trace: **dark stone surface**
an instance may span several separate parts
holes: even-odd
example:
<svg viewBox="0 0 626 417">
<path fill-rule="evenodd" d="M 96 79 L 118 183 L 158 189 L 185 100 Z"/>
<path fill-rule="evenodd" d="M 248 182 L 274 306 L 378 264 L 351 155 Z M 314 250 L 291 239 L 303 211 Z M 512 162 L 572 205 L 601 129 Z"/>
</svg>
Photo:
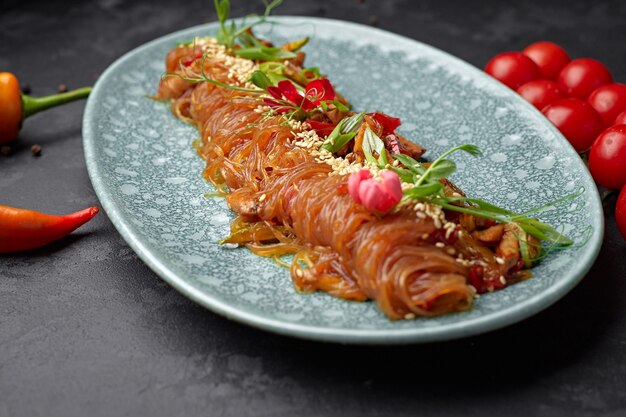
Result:
<svg viewBox="0 0 626 417">
<path fill-rule="evenodd" d="M 594 270 L 565 298 L 546 311 L 522 323 L 486 335 L 447 343 L 400 347 L 356 347 L 319 344 L 275 336 L 223 319 L 182 297 L 151 272 L 126 245 L 103 213 L 69 238 L 41 250 L 0 257 L 0 416 L 203 415 L 228 416 L 336 416 L 491 415 L 626 416 L 626 244 L 617 234 L 611 206 L 606 211 L 606 239 Z M 575 56 L 591 56 L 605 61 L 618 80 L 626 81 L 624 31 L 626 27 L 626 3 L 572 1 L 553 3 L 430 1 L 290 1 L 279 9 L 278 14 L 316 15 L 374 24 L 444 49 L 480 67 L 496 52 L 515 49 L 542 38 L 560 42 Z M 104 69 L 123 53 L 155 37 L 216 18 L 207 1 L 184 2 L 103 0 L 91 3 L 5 0 L 0 5 L 0 70 L 14 71 L 36 96 L 54 92 L 59 84 L 76 87 L 93 83 Z M 0 157 L 0 203 L 64 214 L 97 202 L 86 172 L 81 143 L 82 103 L 75 103 L 29 119 L 11 158 Z M 237 1 L 233 14 L 239 16 L 259 9 L 254 2 Z M 32 144 L 42 145 L 42 155 L 37 159 L 29 152 Z"/>
</svg>

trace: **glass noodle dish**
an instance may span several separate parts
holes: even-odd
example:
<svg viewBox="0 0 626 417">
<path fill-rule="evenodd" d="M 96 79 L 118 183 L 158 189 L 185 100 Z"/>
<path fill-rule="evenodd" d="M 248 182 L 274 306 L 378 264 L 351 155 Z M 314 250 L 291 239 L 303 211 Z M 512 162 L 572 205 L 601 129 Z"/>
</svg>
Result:
<svg viewBox="0 0 626 417">
<path fill-rule="evenodd" d="M 400 119 L 380 112 L 356 110 L 334 87 L 331 80 L 314 67 L 307 67 L 302 49 L 308 38 L 277 45 L 254 35 L 253 26 L 265 21 L 279 0 L 268 4 L 264 14 L 237 24 L 228 20 L 229 1 L 214 1 L 221 25 L 215 37 L 196 38 L 171 50 L 166 57 L 166 72 L 160 81 L 156 98 L 170 103 L 175 116 L 197 127 L 201 137 L 194 145 L 206 164 L 203 176 L 214 185 L 237 216 L 231 225 L 231 234 L 220 242 L 245 246 L 259 256 L 270 257 L 288 268 L 297 291 L 307 293 L 321 290 L 339 298 L 361 301 L 373 300 L 390 319 L 401 320 L 467 310 L 481 293 L 495 291 L 531 277 L 531 267 L 550 251 L 573 245 L 572 241 L 535 217 L 544 206 L 521 214 L 467 196 L 447 178 L 457 170 L 451 155 L 461 151 L 479 158 L 481 151 L 471 144 L 460 144 L 429 162 L 421 158 L 426 149 L 399 135 Z M 581 191 L 549 203 L 553 205 L 576 198 Z M 294 255 L 290 263 L 285 260 L 285 255 Z"/>
</svg>

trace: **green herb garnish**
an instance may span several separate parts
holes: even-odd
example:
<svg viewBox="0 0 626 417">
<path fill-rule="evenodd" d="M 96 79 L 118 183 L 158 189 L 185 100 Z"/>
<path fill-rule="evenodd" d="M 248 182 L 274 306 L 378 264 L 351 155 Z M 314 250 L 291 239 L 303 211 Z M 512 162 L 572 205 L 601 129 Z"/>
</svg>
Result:
<svg viewBox="0 0 626 417">
<path fill-rule="evenodd" d="M 444 192 L 444 180 L 456 171 L 456 163 L 446 158 L 451 154 L 458 151 L 464 151 L 473 156 L 481 155 L 479 148 L 470 144 L 464 144 L 451 149 L 441 155 L 427 167 L 420 162 L 400 153 L 392 156 L 405 167 L 385 166 L 397 173 L 402 181 L 414 185 L 404 192 L 405 198 L 438 205 L 449 211 L 454 211 L 494 220 L 503 223 L 512 223 L 519 227 L 521 231 L 519 235 L 521 253 L 526 264 L 531 263 L 528 247 L 527 235 L 560 246 L 568 246 L 574 244 L 572 240 L 560 233 L 552 227 L 531 216 L 548 207 L 575 199 L 581 195 L 583 191 L 571 194 L 531 210 L 518 214 L 479 199 L 457 196 L 446 196 Z M 371 161 L 366 152 L 366 158 Z M 378 147 L 379 142 L 374 141 Z"/>
<path fill-rule="evenodd" d="M 266 22 L 272 11 L 282 3 L 282 0 L 274 0 L 267 4 L 263 15 L 251 15 L 246 18 L 255 18 L 255 20 L 247 25 L 245 17 L 242 22 L 240 27 L 233 21 L 228 22 L 230 11 L 230 0 L 213 0 L 220 24 L 217 34 L 217 41 L 231 50 L 237 41 L 243 47 L 238 49 L 233 49 L 233 53 L 246 59 L 271 61 L 276 60 L 283 60 L 293 58 L 296 56 L 292 51 L 280 48 L 267 46 L 262 43 L 252 35 L 251 29 L 255 26 Z M 304 40 L 300 40 L 295 47 L 302 47 L 309 39 Z"/>
<path fill-rule="evenodd" d="M 364 155 L 369 162 L 383 169 L 388 163 L 387 154 L 383 140 L 367 126 L 365 130 L 362 146 Z M 374 154 L 379 154 L 377 159 Z"/>
<path fill-rule="evenodd" d="M 361 112 L 349 117 L 342 119 L 328 136 L 326 140 L 320 148 L 332 153 L 338 152 L 341 149 L 355 137 L 363 121 L 365 113 Z"/>
</svg>

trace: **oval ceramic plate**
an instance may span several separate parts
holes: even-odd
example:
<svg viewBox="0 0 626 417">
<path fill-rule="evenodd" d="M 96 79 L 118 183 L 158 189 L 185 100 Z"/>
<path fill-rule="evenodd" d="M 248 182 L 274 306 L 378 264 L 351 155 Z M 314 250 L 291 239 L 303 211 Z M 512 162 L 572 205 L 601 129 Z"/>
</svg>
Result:
<svg viewBox="0 0 626 417">
<path fill-rule="evenodd" d="M 198 135 L 195 129 L 177 120 L 166 106 L 147 97 L 155 94 L 167 52 L 179 42 L 214 34 L 217 24 L 203 25 L 162 37 L 134 50 L 119 59 L 100 78 L 88 102 L 83 125 L 85 152 L 88 170 L 96 192 L 111 221 L 138 255 L 162 278 L 192 300 L 224 316 L 277 333 L 312 339 L 345 343 L 414 343 L 457 338 L 489 331 L 522 320 L 555 302 L 572 288 L 590 268 L 599 251 L 603 229 L 603 214 L 596 188 L 577 153 L 545 118 L 517 95 L 469 64 L 422 43 L 366 26 L 325 19 L 280 16 L 278 24 L 258 32 L 276 43 L 312 35 L 312 41 L 306 46 L 307 64 L 319 67 L 357 109 L 380 110 L 402 118 L 401 133 L 428 148 L 427 159 L 461 142 L 477 144 L 485 154 L 479 159 L 455 153 L 459 169 L 452 179 L 470 195 L 521 212 L 584 187 L 586 191 L 576 200 L 540 216 L 578 242 L 587 239 L 585 246 L 551 253 L 534 271 L 534 278 L 479 298 L 471 311 L 434 318 L 390 322 L 372 302 L 348 302 L 321 293 L 302 295 L 295 291 L 287 270 L 242 248 L 235 249 L 218 246 L 217 241 L 229 234 L 229 223 L 234 216 L 222 199 L 203 196 L 214 189 L 200 176 L 204 165 L 191 146 Z"/>
</svg>

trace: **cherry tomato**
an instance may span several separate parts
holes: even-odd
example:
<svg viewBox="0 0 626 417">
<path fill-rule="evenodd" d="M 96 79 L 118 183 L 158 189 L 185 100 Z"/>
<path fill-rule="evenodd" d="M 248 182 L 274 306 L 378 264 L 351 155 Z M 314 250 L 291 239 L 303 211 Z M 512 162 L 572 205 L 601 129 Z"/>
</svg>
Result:
<svg viewBox="0 0 626 417">
<path fill-rule="evenodd" d="M 616 221 L 621 234 L 626 240 L 626 185 L 621 191 L 618 198 L 615 213 Z"/>
<path fill-rule="evenodd" d="M 622 124 L 626 124 L 626 111 L 624 111 L 617 116 L 614 122 L 614 125 Z"/>
<path fill-rule="evenodd" d="M 563 68 L 558 77 L 557 80 L 564 91 L 571 97 L 586 99 L 596 88 L 613 82 L 612 76 L 608 69 L 600 62 L 594 59 L 588 58 L 579 58 L 572 61 Z"/>
<path fill-rule="evenodd" d="M 609 189 L 618 189 L 626 185 L 626 125 L 617 125 L 609 128 L 599 135 L 593 144 L 589 156 L 589 169 L 595 181 L 601 185 Z"/>
<path fill-rule="evenodd" d="M 562 69 L 570 62 L 570 58 L 565 50 L 555 43 L 547 41 L 541 41 L 532 44 L 523 50 L 523 53 L 530 58 L 536 63 L 540 70 L 543 78 L 554 80 L 556 79 Z"/>
<path fill-rule="evenodd" d="M 533 80 L 521 86 L 517 91 L 517 93 L 541 111 L 545 107 L 556 100 L 563 98 L 566 98 L 566 95 L 556 82 L 544 79 L 539 79 L 537 80 Z"/>
<path fill-rule="evenodd" d="M 606 126 L 610 126 L 613 125 L 616 118 L 621 112 L 626 111 L 626 85 L 617 83 L 604 85 L 596 89 L 589 97 L 588 101 L 594 108 L 602 118 Z"/>
<path fill-rule="evenodd" d="M 507 52 L 496 55 L 488 62 L 485 68 L 485 72 L 509 87 L 515 90 L 529 81 L 540 78 L 541 74 L 538 66 L 529 58 L 520 52 Z"/>
<path fill-rule="evenodd" d="M 589 148 L 597 136 L 604 128 L 602 120 L 590 104 L 583 100 L 575 98 L 566 98 L 557 100 L 544 108 L 542 112 L 561 132 L 578 152 L 583 152 Z"/>
</svg>

